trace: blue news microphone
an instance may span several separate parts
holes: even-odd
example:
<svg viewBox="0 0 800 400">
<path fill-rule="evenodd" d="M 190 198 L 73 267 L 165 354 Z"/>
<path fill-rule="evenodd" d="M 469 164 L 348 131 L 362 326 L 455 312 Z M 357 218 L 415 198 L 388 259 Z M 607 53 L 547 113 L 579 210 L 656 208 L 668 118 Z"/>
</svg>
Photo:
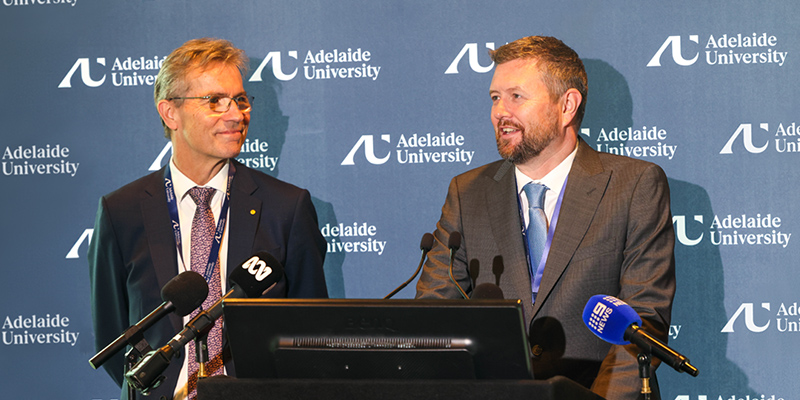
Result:
<svg viewBox="0 0 800 400">
<path fill-rule="evenodd" d="M 604 341 L 618 345 L 626 345 L 632 343 L 636 345 L 644 352 L 658 358 L 679 372 L 686 372 L 693 376 L 698 376 L 699 370 L 690 364 L 689 359 L 675 351 L 659 340 L 640 328 L 642 321 L 638 314 L 625 302 L 612 296 L 604 295 L 594 295 L 587 303 L 583 312 L 583 320 L 587 327 L 597 336 Z"/>
</svg>

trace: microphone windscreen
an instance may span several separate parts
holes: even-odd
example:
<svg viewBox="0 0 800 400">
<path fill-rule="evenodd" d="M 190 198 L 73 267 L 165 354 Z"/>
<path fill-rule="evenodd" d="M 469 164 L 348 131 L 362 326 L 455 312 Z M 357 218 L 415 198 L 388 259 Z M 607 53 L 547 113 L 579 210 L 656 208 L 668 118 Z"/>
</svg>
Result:
<svg viewBox="0 0 800 400">
<path fill-rule="evenodd" d="M 453 231 L 455 232 L 451 232 L 448 242 L 448 248 L 452 249 L 453 250 L 457 250 L 460 248 L 462 239 L 461 233 L 457 231 Z"/>
<path fill-rule="evenodd" d="M 177 275 L 164 285 L 161 291 L 161 296 L 163 301 L 172 303 L 175 308 L 175 313 L 181 316 L 187 315 L 200 306 L 204 301 L 208 294 L 208 285 L 203 276 L 196 272 L 192 271 L 186 271 Z"/>
<path fill-rule="evenodd" d="M 471 299 L 504 299 L 504 295 L 501 288 L 495 284 L 491 283 L 483 283 L 476 286 L 472 294 Z"/>
<path fill-rule="evenodd" d="M 433 246 L 434 238 L 432 234 L 430 233 L 425 233 L 422 238 L 420 244 L 420 250 L 429 251 L 431 250 Z"/>
<path fill-rule="evenodd" d="M 603 340 L 613 344 L 622 345 L 631 344 L 624 337 L 626 329 L 633 324 L 641 326 L 642 321 L 638 314 L 625 302 L 612 296 L 604 295 L 594 295 L 587 303 L 583 312 L 583 320 L 587 327 L 597 336 Z"/>
<path fill-rule="evenodd" d="M 259 252 L 248 259 L 238 266 L 230 273 L 229 282 L 243 290 L 246 297 L 252 298 L 261 296 L 268 288 L 281 279 L 284 274 L 284 269 L 280 262 L 271 255 L 265 252 Z"/>
</svg>

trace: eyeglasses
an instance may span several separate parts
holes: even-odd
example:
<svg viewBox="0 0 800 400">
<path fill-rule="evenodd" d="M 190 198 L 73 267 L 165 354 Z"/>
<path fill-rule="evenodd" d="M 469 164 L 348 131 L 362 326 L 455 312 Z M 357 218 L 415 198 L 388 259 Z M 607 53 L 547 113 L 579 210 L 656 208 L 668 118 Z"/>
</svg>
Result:
<svg viewBox="0 0 800 400">
<path fill-rule="evenodd" d="M 214 95 L 207 95 L 209 96 L 195 97 L 177 97 L 167 98 L 168 101 L 176 100 L 197 99 L 206 100 L 208 106 L 213 112 L 224 113 L 228 111 L 232 103 L 235 102 L 240 112 L 247 113 L 251 111 L 252 107 L 251 104 L 255 97 L 251 96 L 226 97 Z"/>
</svg>

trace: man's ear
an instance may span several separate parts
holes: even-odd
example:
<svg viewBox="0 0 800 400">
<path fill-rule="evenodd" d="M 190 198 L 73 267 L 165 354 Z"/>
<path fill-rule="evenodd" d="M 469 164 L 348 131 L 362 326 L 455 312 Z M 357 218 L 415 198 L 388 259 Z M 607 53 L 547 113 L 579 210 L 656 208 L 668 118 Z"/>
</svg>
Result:
<svg viewBox="0 0 800 400">
<path fill-rule="evenodd" d="M 582 101 L 582 96 L 577 89 L 571 88 L 562 96 L 563 101 L 562 111 L 561 109 L 564 126 L 572 125 Z"/>
<path fill-rule="evenodd" d="M 158 112 L 167 127 L 173 131 L 177 130 L 180 122 L 180 119 L 177 112 L 177 108 L 172 101 L 164 100 L 158 101 L 157 108 Z"/>
</svg>

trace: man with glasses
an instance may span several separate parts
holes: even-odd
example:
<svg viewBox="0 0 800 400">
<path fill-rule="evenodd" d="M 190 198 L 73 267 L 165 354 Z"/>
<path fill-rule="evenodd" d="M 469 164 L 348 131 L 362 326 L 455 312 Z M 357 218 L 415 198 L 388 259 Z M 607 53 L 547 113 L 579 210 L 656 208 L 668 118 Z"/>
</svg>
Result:
<svg viewBox="0 0 800 400">
<path fill-rule="evenodd" d="M 242 77 L 247 65 L 247 56 L 228 41 L 216 39 L 195 39 L 185 43 L 166 58 L 157 77 L 154 90 L 155 103 L 167 136 L 172 144 L 172 156 L 168 165 L 101 198 L 88 254 L 92 293 L 92 307 L 96 346 L 98 351 L 162 303 L 160 290 L 171 278 L 184 271 L 193 270 L 205 275 L 211 289 L 205 307 L 215 291 L 217 299 L 228 290 L 226 276 L 238 265 L 257 252 L 264 251 L 275 257 L 285 268 L 285 276 L 265 293 L 266 297 L 326 298 L 327 292 L 323 269 L 326 245 L 318 227 L 316 214 L 309 192 L 244 166 L 235 160 L 246 137 L 253 100 L 244 90 Z M 165 381 L 150 394 L 155 398 L 194 398 L 196 394 L 197 367 L 192 350 L 189 345 L 165 370 Z M 173 314 L 147 329 L 144 336 L 153 348 L 162 346 L 181 329 L 187 319 Z M 220 333 L 217 355 L 212 347 L 213 329 L 209 335 L 209 362 L 205 365 L 207 376 L 224 373 L 229 356 Z M 123 386 L 123 354 L 118 354 L 103 365 L 118 385 Z M 194 245 L 205 240 L 199 226 L 208 227 L 206 246 Z M 210 239 L 222 236 L 219 242 Z M 124 389 L 121 398 L 128 398 Z"/>
</svg>

